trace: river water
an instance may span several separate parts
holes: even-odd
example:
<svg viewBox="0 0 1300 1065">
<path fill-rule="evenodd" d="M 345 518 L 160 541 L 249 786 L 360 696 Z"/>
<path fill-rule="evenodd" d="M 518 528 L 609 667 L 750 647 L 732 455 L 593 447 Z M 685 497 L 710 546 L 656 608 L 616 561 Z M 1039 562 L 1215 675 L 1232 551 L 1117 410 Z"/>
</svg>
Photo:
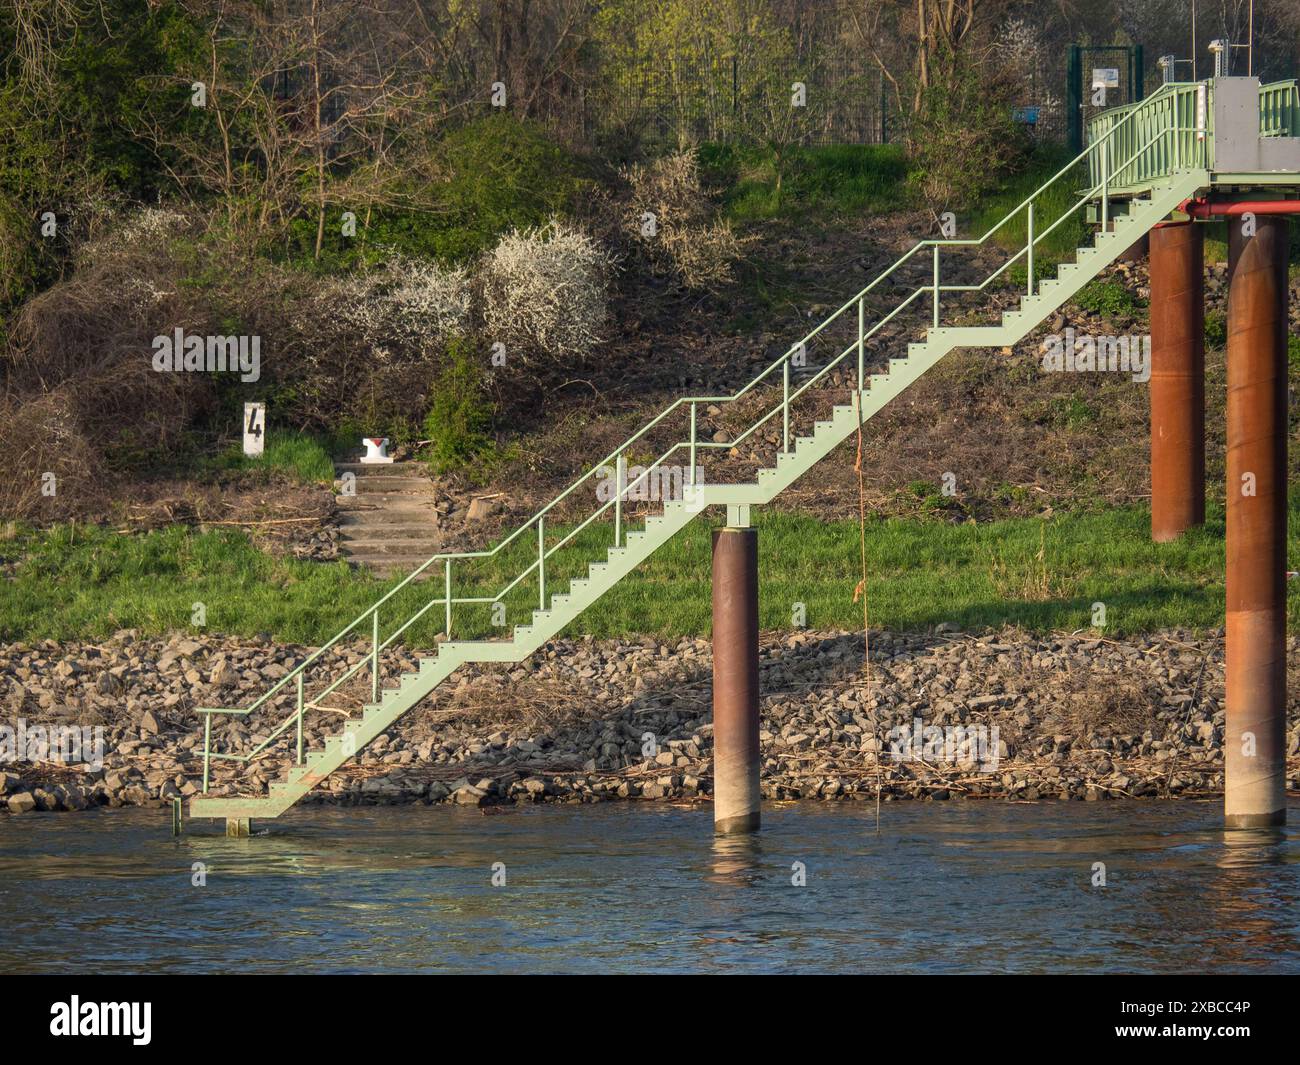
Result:
<svg viewBox="0 0 1300 1065">
<path fill-rule="evenodd" d="M 270 972 L 286 971 L 597 972 L 1300 972 L 1300 803 L 1283 833 L 1223 833 L 1218 802 L 1099 802 L 1093 803 L 909 802 L 883 805 L 878 833 L 874 804 L 769 803 L 762 833 L 751 839 L 714 839 L 709 808 L 642 803 L 514 808 L 495 814 L 445 807 L 301 808 L 246 839 L 225 839 L 217 825 L 197 822 L 173 840 L 164 810 L 113 810 L 0 818 L 0 972 Z M 1097 862 L 1105 863 L 1106 887 L 1092 886 Z M 195 862 L 206 868 L 206 885 L 193 885 Z"/>
</svg>

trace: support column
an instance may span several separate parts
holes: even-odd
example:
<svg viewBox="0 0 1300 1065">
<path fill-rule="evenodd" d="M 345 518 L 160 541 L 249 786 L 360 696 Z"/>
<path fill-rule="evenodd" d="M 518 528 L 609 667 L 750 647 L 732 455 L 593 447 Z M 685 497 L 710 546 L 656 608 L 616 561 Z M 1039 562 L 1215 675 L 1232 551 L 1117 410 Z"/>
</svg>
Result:
<svg viewBox="0 0 1300 1065">
<path fill-rule="evenodd" d="M 1254 828 L 1285 823 L 1286 616 L 1285 611 L 1287 457 L 1287 219 L 1260 215 L 1254 221 L 1254 236 L 1242 236 L 1242 219 L 1228 220 L 1230 252 L 1227 369 L 1226 665 L 1225 784 L 1225 823 L 1228 828 Z"/>
<path fill-rule="evenodd" d="M 750 832 L 760 828 L 760 808 L 757 529 L 728 527 L 714 530 L 712 547 L 713 643 L 714 805 L 715 831 L 724 834 Z"/>
<path fill-rule="evenodd" d="M 1205 523 L 1204 312 L 1203 229 L 1194 223 L 1161 226 L 1150 232 L 1150 282 L 1151 372 L 1149 385 L 1151 420 L 1151 530 L 1155 542 L 1173 541 L 1190 528 Z"/>
</svg>

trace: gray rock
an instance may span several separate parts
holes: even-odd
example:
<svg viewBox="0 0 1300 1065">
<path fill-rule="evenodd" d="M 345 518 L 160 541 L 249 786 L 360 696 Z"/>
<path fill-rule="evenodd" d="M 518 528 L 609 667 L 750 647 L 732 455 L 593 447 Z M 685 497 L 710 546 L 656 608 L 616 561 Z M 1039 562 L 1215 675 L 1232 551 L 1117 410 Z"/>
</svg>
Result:
<svg viewBox="0 0 1300 1065">
<path fill-rule="evenodd" d="M 36 810 L 38 805 L 36 797 L 30 791 L 20 791 L 8 797 L 7 804 L 10 812 L 17 814 L 30 812 Z"/>
</svg>

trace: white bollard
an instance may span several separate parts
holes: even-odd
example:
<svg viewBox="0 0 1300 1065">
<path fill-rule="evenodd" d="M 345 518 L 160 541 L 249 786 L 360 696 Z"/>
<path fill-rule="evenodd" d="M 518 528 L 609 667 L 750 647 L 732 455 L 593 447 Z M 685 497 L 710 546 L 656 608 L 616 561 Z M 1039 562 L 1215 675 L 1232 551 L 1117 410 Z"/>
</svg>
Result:
<svg viewBox="0 0 1300 1065">
<path fill-rule="evenodd" d="M 367 452 L 360 458 L 361 463 L 370 464 L 390 464 L 395 460 L 387 454 L 388 438 L 363 438 L 363 443 Z"/>
</svg>

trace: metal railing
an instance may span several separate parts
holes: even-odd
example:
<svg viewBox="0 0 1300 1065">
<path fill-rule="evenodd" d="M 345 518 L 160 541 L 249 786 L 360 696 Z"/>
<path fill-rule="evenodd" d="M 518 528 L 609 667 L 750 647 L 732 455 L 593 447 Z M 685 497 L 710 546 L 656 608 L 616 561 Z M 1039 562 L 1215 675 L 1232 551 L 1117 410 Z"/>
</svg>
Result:
<svg viewBox="0 0 1300 1065">
<path fill-rule="evenodd" d="M 1110 181 L 1112 191 L 1139 188 L 1155 179 L 1186 168 L 1213 168 L 1213 81 L 1194 82 L 1169 82 L 1144 100 L 1103 112 L 1087 125 L 1092 148 L 1104 142 L 1115 155 L 1123 156 L 1149 137 L 1154 130 L 1172 128 L 1180 132 L 1150 154 L 1141 156 Z M 1300 85 L 1294 80 L 1259 86 L 1260 136 L 1300 136 Z M 1089 178 L 1095 183 L 1103 172 L 1096 152 L 1089 160 Z M 1119 127 L 1125 131 L 1115 140 L 1110 136 Z"/>
<path fill-rule="evenodd" d="M 1271 83 L 1260 87 L 1260 134 L 1266 137 L 1300 137 L 1300 84 L 1293 80 Z"/>
<path fill-rule="evenodd" d="M 1127 133 L 1126 123 L 1136 121 L 1138 111 L 1117 122 L 978 238 L 922 240 L 737 391 L 728 395 L 689 396 L 679 399 L 592 466 L 538 512 L 488 550 L 437 554 L 420 565 L 391 590 L 286 674 L 251 705 L 243 708 L 199 708 L 204 718 L 203 791 L 208 791 L 211 758 L 248 762 L 260 756 L 291 728 L 296 728 L 296 763 L 302 765 L 304 716 L 309 710 L 328 709 L 321 702 L 362 671 L 369 672 L 371 703 L 380 701 L 380 656 L 421 617 L 442 605 L 445 637 L 452 638 L 455 605 L 497 603 L 535 575 L 540 609 L 547 604 L 546 568 L 548 560 L 606 514 L 611 516 L 613 547 L 625 543 L 624 501 L 673 456 L 683 451 L 689 456 L 685 484 L 692 492 L 699 488 L 697 459 L 701 449 L 736 447 L 777 417 L 781 417 L 781 452 L 789 453 L 791 407 L 845 360 L 856 356 L 854 403 L 858 403 L 866 385 L 865 344 L 908 308 L 929 296 L 928 321 L 934 329 L 940 326 L 944 293 L 981 292 L 1019 261 L 1026 260 L 1027 295 L 1035 294 L 1035 249 L 1089 201 L 1101 197 L 1104 213 L 1115 177 L 1134 167 L 1152 171 L 1142 158 L 1159 150 L 1161 159 L 1177 157 L 1173 142 L 1184 130 L 1173 124 L 1140 142 L 1129 156 L 1116 155 L 1109 146 Z M 294 710 L 264 739 L 244 755 L 211 750 L 213 715 L 248 716 L 291 685 L 295 688 Z M 1025 244 L 979 284 L 944 284 L 944 250 L 981 247 L 1006 227 L 1024 218 Z M 697 429 L 699 406 L 735 403 L 765 384 L 778 385 L 781 399 L 739 435 L 726 441 L 700 439 Z M 499 556 L 513 545 L 523 545 L 535 529 L 536 549 L 532 562 L 492 596 L 454 594 L 464 564 Z M 547 519 L 561 504 L 594 479 L 607 476 L 612 465 L 615 478 L 614 495 L 548 546 Z M 856 315 L 856 338 L 798 387 L 792 387 L 792 366 L 831 325 L 847 315 Z M 371 647 L 362 658 L 310 698 L 305 693 L 305 674 L 344 639 L 355 633 L 367 633 Z M 928 260 L 930 283 L 919 285 L 868 329 L 868 297 L 907 263 Z M 1034 203 L 1059 182 L 1070 180 L 1081 164 L 1099 165 L 1101 176 L 1049 225 L 1037 225 Z M 625 480 L 628 455 L 665 421 L 679 412 L 686 415 L 687 435 L 667 448 L 630 482 Z M 398 594 L 426 574 L 442 577 L 442 596 L 432 598 L 383 638 L 380 618 Z"/>
</svg>

